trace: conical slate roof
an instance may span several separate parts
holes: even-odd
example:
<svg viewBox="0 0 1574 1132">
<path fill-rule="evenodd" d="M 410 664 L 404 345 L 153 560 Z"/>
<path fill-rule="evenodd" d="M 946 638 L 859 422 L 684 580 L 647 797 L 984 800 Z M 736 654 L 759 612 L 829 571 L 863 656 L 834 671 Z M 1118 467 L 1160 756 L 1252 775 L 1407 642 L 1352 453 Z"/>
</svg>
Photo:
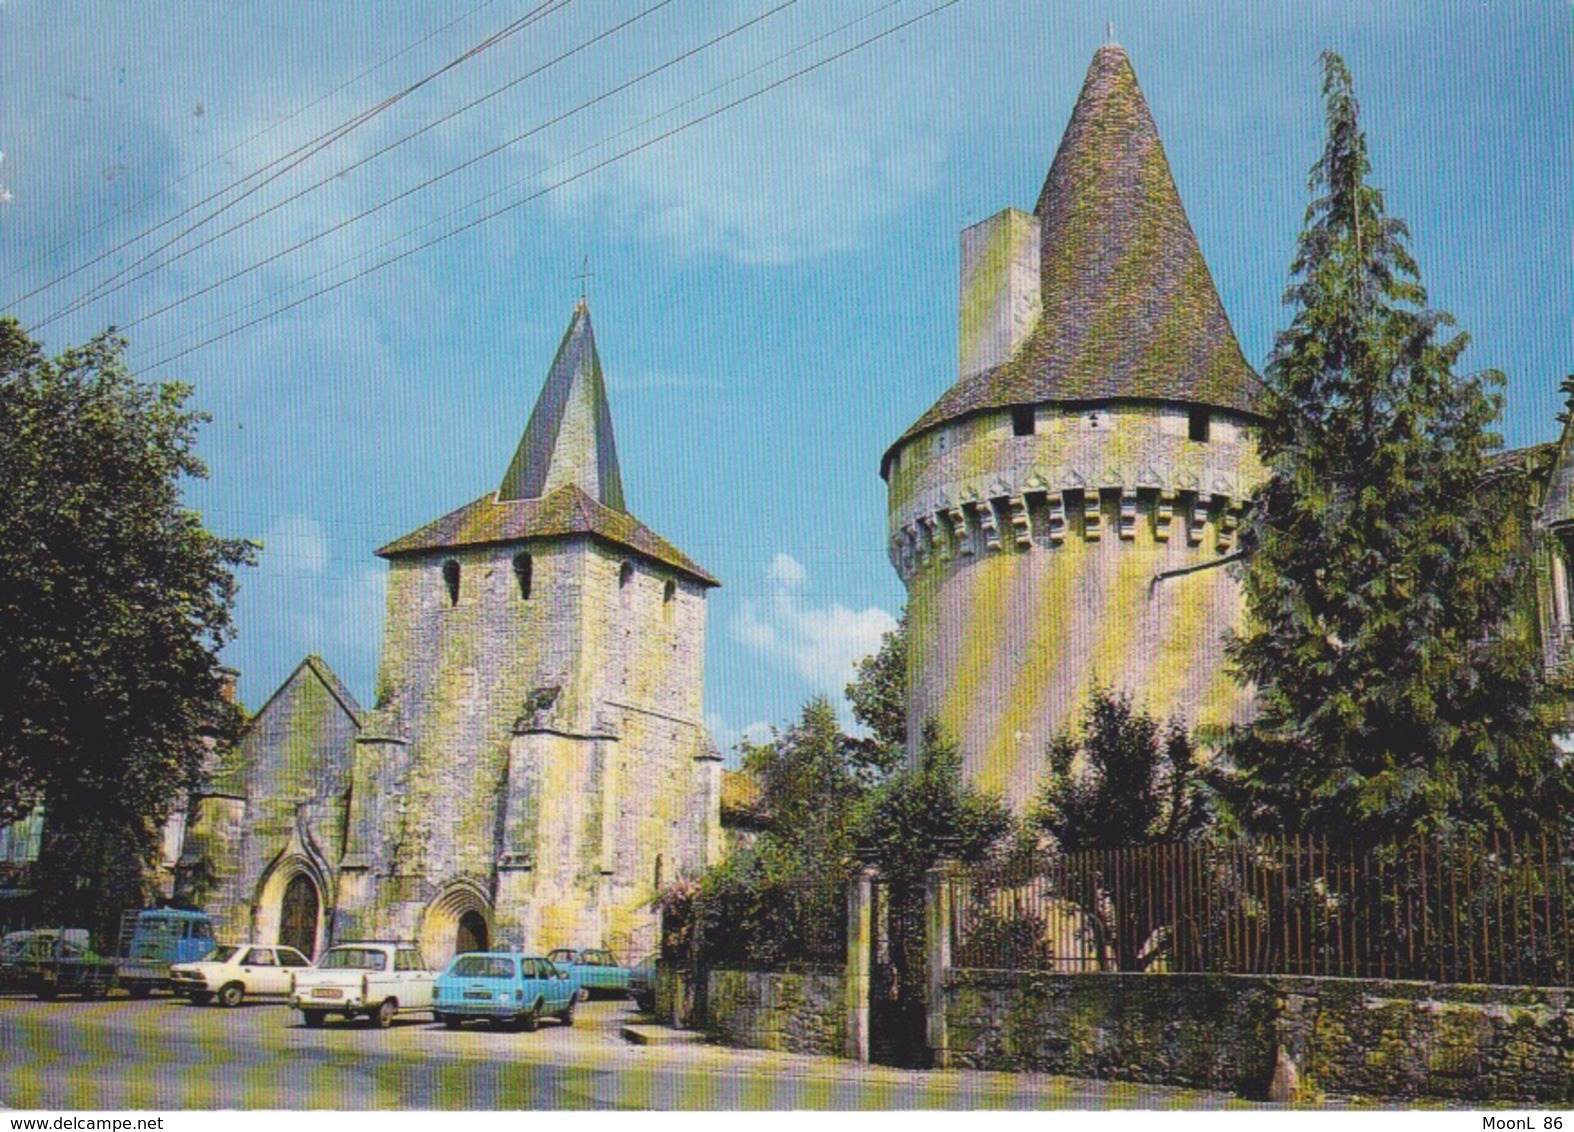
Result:
<svg viewBox="0 0 1574 1132">
<path fill-rule="evenodd" d="M 619 512 L 625 507 L 610 410 L 588 309 L 581 299 L 563 337 L 545 383 L 499 491 L 501 501 L 543 498 L 565 484 L 575 484 L 594 500 Z"/>
<path fill-rule="evenodd" d="M 1158 133 L 1126 52 L 1113 44 L 1097 51 L 1034 210 L 1041 224 L 1041 317 L 1037 327 L 1011 361 L 956 383 L 902 438 L 946 421 L 985 410 L 1032 403 L 1130 399 L 1189 402 L 1257 415 L 1261 381 L 1243 356 L 1181 202 Z"/>
<path fill-rule="evenodd" d="M 576 308 L 520 442 L 500 488 L 376 550 L 377 555 L 387 557 L 445 549 L 582 535 L 593 536 L 674 568 L 709 586 L 721 584 L 696 562 L 634 518 L 626 509 L 607 396 L 587 307 L 582 299 Z"/>
</svg>

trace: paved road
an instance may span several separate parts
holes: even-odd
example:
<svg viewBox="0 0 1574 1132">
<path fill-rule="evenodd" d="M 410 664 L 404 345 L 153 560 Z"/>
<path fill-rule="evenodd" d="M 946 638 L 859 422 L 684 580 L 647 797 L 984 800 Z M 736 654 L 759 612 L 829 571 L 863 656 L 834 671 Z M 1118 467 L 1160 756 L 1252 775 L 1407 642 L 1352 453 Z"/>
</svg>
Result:
<svg viewBox="0 0 1574 1132">
<path fill-rule="evenodd" d="M 161 997 L 136 1002 L 117 996 L 104 1001 L 43 1003 L 19 996 L 0 996 L 0 1108 L 55 1111 L 213 1108 L 478 1109 L 590 1109 L 1175 1108 L 1250 1107 L 1224 1095 L 1024 1074 L 903 1071 L 824 1058 L 700 1046 L 633 1047 L 619 1037 L 620 1024 L 635 1017 L 628 1002 L 598 1001 L 582 1004 L 572 1028 L 548 1021 L 534 1034 L 496 1032 L 472 1027 L 450 1033 L 423 1016 L 399 1020 L 388 1032 L 331 1021 L 324 1030 L 306 1030 L 296 1013 L 279 1004 L 247 1004 L 229 1011 Z"/>
</svg>

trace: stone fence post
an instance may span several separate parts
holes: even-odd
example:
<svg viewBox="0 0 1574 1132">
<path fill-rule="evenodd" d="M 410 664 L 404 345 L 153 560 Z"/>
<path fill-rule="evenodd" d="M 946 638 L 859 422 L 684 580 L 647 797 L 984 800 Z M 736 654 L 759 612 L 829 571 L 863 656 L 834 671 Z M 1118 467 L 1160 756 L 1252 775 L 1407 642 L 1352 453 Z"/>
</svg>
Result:
<svg viewBox="0 0 1574 1132">
<path fill-rule="evenodd" d="M 952 882 L 955 872 L 955 861 L 941 859 L 926 874 L 925 899 L 925 938 L 927 981 L 927 1041 L 936 1068 L 950 1068 L 946 1012 L 945 977 L 951 966 Z"/>
<path fill-rule="evenodd" d="M 844 1001 L 846 1037 L 845 1054 L 849 1059 L 866 1063 L 870 1061 L 870 1000 L 873 935 L 873 888 L 878 875 L 877 867 L 866 863 L 854 876 L 847 889 L 847 948 L 844 987 Z"/>
</svg>

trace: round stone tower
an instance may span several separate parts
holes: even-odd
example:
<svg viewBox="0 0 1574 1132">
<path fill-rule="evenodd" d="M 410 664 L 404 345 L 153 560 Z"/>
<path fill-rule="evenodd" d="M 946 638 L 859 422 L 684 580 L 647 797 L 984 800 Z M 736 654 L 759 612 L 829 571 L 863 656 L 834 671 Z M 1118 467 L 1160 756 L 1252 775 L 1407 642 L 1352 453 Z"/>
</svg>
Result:
<svg viewBox="0 0 1574 1132">
<path fill-rule="evenodd" d="M 1154 123 L 1124 50 L 1110 45 L 1097 52 L 1033 213 L 1010 209 L 962 232 L 959 379 L 885 454 L 891 560 L 908 587 L 910 735 L 931 717 L 960 745 L 966 778 L 1024 808 L 1039 787 L 1050 737 L 1077 719 L 1095 683 L 1130 692 L 1140 706 L 1162 718 L 1178 714 L 1192 727 L 1242 719 L 1251 699 L 1224 671 L 1223 639 L 1243 611 L 1238 583 L 1226 567 L 1244 505 L 1264 476 L 1251 435 L 1262 385 L 1239 348 L 1177 193 Z"/>
</svg>

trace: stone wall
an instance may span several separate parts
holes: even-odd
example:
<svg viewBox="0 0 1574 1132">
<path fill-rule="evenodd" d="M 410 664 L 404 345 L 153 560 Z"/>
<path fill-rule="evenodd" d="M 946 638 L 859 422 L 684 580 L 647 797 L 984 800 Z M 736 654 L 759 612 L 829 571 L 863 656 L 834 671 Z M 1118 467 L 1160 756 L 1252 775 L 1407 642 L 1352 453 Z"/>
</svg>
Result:
<svg viewBox="0 0 1574 1132">
<path fill-rule="evenodd" d="M 1391 1098 L 1433 1097 L 1477 1101 L 1574 1101 L 1574 992 L 1564 989 L 1462 986 L 1368 980 L 1189 975 L 1062 975 L 952 970 L 945 979 L 945 1063 L 961 1067 L 1032 1070 L 1236 1091 L 1245 1095 L 1307 1100 L 1326 1094 L 1359 1094 Z"/>
<path fill-rule="evenodd" d="M 705 1028 L 723 1043 L 741 1047 L 840 1056 L 846 1051 L 846 1024 L 844 994 L 845 976 L 840 970 L 821 972 L 766 972 L 735 970 L 713 970 L 708 973 L 705 1001 Z"/>
</svg>

